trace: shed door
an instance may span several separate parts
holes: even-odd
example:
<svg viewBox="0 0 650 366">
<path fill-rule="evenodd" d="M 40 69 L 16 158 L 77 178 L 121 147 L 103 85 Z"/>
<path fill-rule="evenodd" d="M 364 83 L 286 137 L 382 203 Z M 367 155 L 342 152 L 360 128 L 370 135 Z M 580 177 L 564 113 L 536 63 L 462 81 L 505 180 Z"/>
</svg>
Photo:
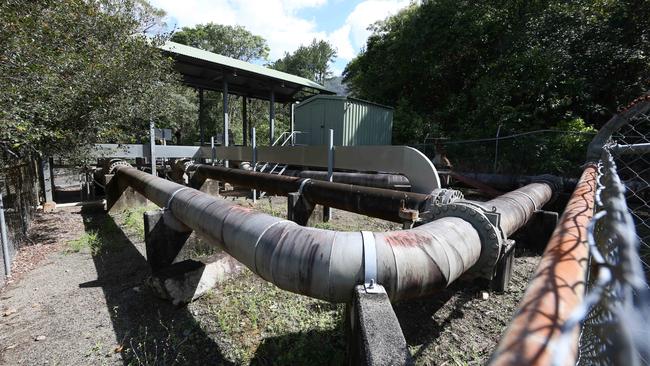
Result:
<svg viewBox="0 0 650 366">
<path fill-rule="evenodd" d="M 327 142 L 326 137 L 324 137 L 325 117 L 325 105 L 321 102 L 312 102 L 311 115 L 310 133 L 311 135 L 309 139 L 312 145 L 322 144 Z"/>
</svg>

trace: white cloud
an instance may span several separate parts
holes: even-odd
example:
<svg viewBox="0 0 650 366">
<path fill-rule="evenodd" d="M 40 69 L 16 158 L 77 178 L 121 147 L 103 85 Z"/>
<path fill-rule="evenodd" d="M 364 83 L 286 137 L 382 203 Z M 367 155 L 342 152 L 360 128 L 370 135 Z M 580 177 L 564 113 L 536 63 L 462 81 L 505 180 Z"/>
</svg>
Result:
<svg viewBox="0 0 650 366">
<path fill-rule="evenodd" d="M 368 29 L 370 25 L 391 15 L 395 14 L 401 9 L 409 4 L 409 0 L 367 0 L 358 4 L 346 19 L 345 24 L 332 33 L 330 40 L 339 50 L 339 57 L 348 61 L 352 59 L 365 44 L 367 39 L 371 33 Z"/>
<path fill-rule="evenodd" d="M 328 0 L 161 0 L 151 0 L 153 5 L 165 10 L 170 18 L 176 19 L 178 27 L 190 26 L 210 22 L 231 25 L 242 25 L 255 34 L 263 36 L 267 41 L 271 50 L 269 58 L 273 60 L 280 58 L 286 52 L 292 52 L 301 45 L 310 43 L 313 38 L 328 40 L 338 49 L 338 63 L 351 60 L 364 45 L 369 33 L 367 29 L 369 25 L 394 13 L 408 4 L 409 0 L 367 0 L 360 2 L 347 17 L 344 24 L 332 32 L 328 33 L 320 30 L 316 21 L 302 18 L 297 14 L 300 9 L 315 8 L 325 5 Z"/>
</svg>

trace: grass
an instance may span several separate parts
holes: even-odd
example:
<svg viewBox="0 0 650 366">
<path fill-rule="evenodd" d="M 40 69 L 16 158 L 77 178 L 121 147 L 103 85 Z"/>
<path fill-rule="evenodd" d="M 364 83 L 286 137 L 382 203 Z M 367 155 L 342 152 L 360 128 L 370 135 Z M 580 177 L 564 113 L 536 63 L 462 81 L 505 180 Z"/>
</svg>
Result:
<svg viewBox="0 0 650 366">
<path fill-rule="evenodd" d="M 204 316 L 208 323 L 213 322 L 221 334 L 221 338 L 229 345 L 224 350 L 224 356 L 238 364 L 265 364 L 270 363 L 279 365 L 322 364 L 343 364 L 345 359 L 345 339 L 343 327 L 343 306 L 328 303 L 284 291 L 260 279 L 247 269 L 243 274 L 224 283 L 218 292 L 199 300 L 196 306 L 207 310 Z"/>
<path fill-rule="evenodd" d="M 99 251 L 102 245 L 102 242 L 98 235 L 97 231 L 90 231 L 82 234 L 79 238 L 72 240 L 68 242 L 68 246 L 66 250 L 67 253 L 73 253 L 80 252 L 87 249 L 94 255 Z"/>
<path fill-rule="evenodd" d="M 124 210 L 121 215 L 121 224 L 129 233 L 139 236 L 137 237 L 144 241 L 144 223 L 143 216 L 145 212 L 153 210 L 158 209 L 157 206 L 147 205 L 149 206 L 145 206 Z"/>
</svg>

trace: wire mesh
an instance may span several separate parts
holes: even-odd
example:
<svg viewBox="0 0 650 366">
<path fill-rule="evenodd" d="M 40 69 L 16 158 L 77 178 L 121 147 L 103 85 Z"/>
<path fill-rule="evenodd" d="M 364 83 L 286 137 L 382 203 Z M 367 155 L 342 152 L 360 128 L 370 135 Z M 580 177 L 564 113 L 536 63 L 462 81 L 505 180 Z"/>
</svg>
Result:
<svg viewBox="0 0 650 366">
<path fill-rule="evenodd" d="M 578 365 L 650 365 L 650 290 L 648 286 L 650 255 L 650 170 L 650 114 L 638 113 L 628 118 L 627 123 L 613 133 L 602 149 L 602 155 L 598 164 L 599 173 L 595 198 L 596 213 L 588 228 L 588 238 L 590 257 L 586 295 L 584 301 L 563 326 L 562 331 L 553 359 L 555 365 L 563 365 L 572 346 L 571 340 L 576 328 L 580 329 Z"/>
<path fill-rule="evenodd" d="M 30 224 L 33 218 L 35 208 L 39 202 L 39 192 L 38 163 L 36 159 L 14 157 L 0 150 L 0 193 L 3 197 L 4 212 L 8 237 L 8 253 L 4 253 L 0 247 L 0 263 L 7 255 L 12 261 L 19 247 L 25 242 Z M 0 265 L 0 287 L 3 283 L 5 278 L 4 267 Z"/>
</svg>

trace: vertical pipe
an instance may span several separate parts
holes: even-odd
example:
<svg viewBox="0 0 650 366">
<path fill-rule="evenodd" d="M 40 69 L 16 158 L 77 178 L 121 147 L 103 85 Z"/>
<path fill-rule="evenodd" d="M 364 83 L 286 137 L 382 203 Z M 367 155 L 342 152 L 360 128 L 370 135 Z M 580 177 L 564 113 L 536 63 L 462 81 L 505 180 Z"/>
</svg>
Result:
<svg viewBox="0 0 650 366">
<path fill-rule="evenodd" d="M 257 157 L 256 135 L 256 129 L 253 127 L 251 130 L 251 134 L 252 154 L 252 160 L 251 164 L 254 173 L 256 171 Z M 252 191 L 253 203 L 256 203 L 256 191 L 254 188 Z"/>
<path fill-rule="evenodd" d="M 223 83 L 223 121 L 224 125 L 223 142 L 223 146 L 227 147 L 229 144 L 229 125 L 228 102 L 228 85 L 227 78 L 224 78 Z M 225 159 L 224 163 L 227 168 L 229 165 L 229 161 Z"/>
<path fill-rule="evenodd" d="M 275 96 L 274 91 L 272 88 L 270 94 L 269 115 L 269 135 L 270 141 L 269 146 L 273 145 L 274 140 L 275 108 Z"/>
<path fill-rule="evenodd" d="M 3 198 L 1 190 L 0 192 L 0 238 L 2 241 L 3 258 L 4 262 L 5 275 L 7 278 L 11 276 L 11 264 L 8 241 L 7 228 L 5 220 Z"/>
<path fill-rule="evenodd" d="M 151 174 L 155 176 L 156 176 L 156 167 L 155 146 L 155 127 L 153 119 L 151 120 L 150 121 L 150 154 Z"/>
<path fill-rule="evenodd" d="M 290 105 L 290 123 L 291 141 L 291 145 L 294 146 L 295 144 L 295 137 L 294 133 L 295 123 L 295 103 L 292 102 Z"/>
<path fill-rule="evenodd" d="M 204 123 L 203 119 L 204 115 L 204 92 L 202 88 L 199 88 L 199 113 L 198 120 L 199 124 L 200 142 L 200 146 L 203 146 L 205 141 L 204 132 Z"/>
<path fill-rule="evenodd" d="M 242 121 L 243 137 L 242 144 L 243 146 L 247 146 L 248 138 L 248 126 L 247 105 L 247 101 L 248 97 L 244 96 L 242 102 Z"/>
</svg>

